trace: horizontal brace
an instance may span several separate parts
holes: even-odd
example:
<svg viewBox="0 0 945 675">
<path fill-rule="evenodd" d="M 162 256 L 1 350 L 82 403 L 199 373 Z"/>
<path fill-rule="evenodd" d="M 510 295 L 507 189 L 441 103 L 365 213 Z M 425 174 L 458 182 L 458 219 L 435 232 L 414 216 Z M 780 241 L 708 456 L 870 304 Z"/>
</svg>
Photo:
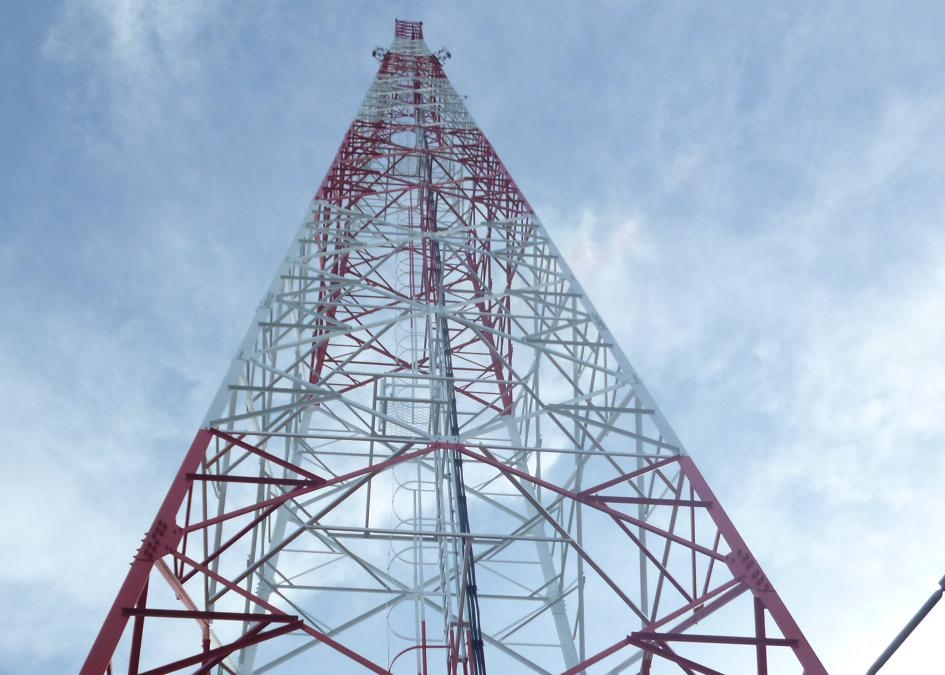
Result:
<svg viewBox="0 0 945 675">
<path fill-rule="evenodd" d="M 263 385 L 250 385 L 228 384 L 227 387 L 230 391 L 238 391 L 261 392 L 276 394 L 287 394 L 301 396 L 305 396 L 311 394 L 311 388 L 287 387 L 282 387 Z"/>
<path fill-rule="evenodd" d="M 540 296 L 564 297 L 579 298 L 584 298 L 582 293 L 571 291 L 554 291 L 543 289 L 521 289 L 513 288 L 504 292 L 511 297 L 531 295 Z"/>
<path fill-rule="evenodd" d="M 323 479 L 315 480 L 267 477 L 234 476 L 224 475 L 188 473 L 187 478 L 193 480 L 198 480 L 212 482 L 277 485 L 285 485 L 309 487 L 317 487 L 323 485 L 326 481 Z"/>
<path fill-rule="evenodd" d="M 657 499 L 658 498 L 635 497 L 601 496 L 594 495 L 586 497 L 589 501 L 609 503 L 638 504 L 664 506 L 711 507 L 714 502 L 695 500 Z"/>
<path fill-rule="evenodd" d="M 670 464 L 678 461 L 679 455 L 674 456 L 658 458 L 658 461 L 617 477 L 583 490 L 577 494 L 582 497 L 590 497 L 596 492 L 621 483 L 629 483 L 632 479 L 652 472 L 657 471 Z"/>
<path fill-rule="evenodd" d="M 305 476 L 314 484 L 324 484 L 325 479 L 301 468 L 258 447 L 219 429 L 211 428 L 210 430 L 212 434 L 229 444 L 240 447 L 277 465 L 294 472 Z"/>
<path fill-rule="evenodd" d="M 408 403 L 416 403 L 431 404 L 435 403 L 440 404 L 444 404 L 448 402 L 448 399 L 411 397 L 385 396 L 378 395 L 375 399 L 377 401 L 397 402 Z M 409 386 L 421 387 L 423 385 L 404 385 Z"/>
<path fill-rule="evenodd" d="M 630 644 L 642 649 L 646 652 L 663 658 L 679 665 L 688 673 L 700 673 L 704 675 L 727 675 L 720 671 L 707 667 L 689 659 L 676 654 L 664 644 L 660 643 L 654 644 L 650 642 L 630 636 L 625 640 Z"/>
<path fill-rule="evenodd" d="M 565 545 L 571 543 L 562 537 L 542 536 L 515 535 L 492 533 L 483 533 L 443 531 L 404 530 L 377 528 L 364 528 L 313 524 L 305 526 L 308 530 L 319 530 L 331 535 L 336 534 L 359 535 L 370 539 L 382 534 L 385 540 L 391 538 L 416 539 L 427 539 L 435 541 L 440 538 L 454 537 L 472 540 L 476 543 L 499 541 L 537 541 L 557 543 Z"/>
<path fill-rule="evenodd" d="M 278 622 L 289 623 L 299 621 L 299 617 L 291 615 L 279 615 L 255 613 L 228 612 L 153 609 L 129 607 L 122 610 L 126 616 L 139 616 L 161 618 L 177 618 L 199 620 L 228 620 L 273 623 Z"/>
<path fill-rule="evenodd" d="M 273 432 L 262 430 L 244 430 L 243 433 L 264 437 L 285 437 L 325 441 L 368 442 L 372 441 L 389 443 L 418 441 L 418 436 L 366 435 L 323 433 L 297 433 L 277 431 Z M 574 449 L 533 446 L 490 445 L 490 449 L 501 452 L 516 452 L 573 455 L 584 456 L 598 451 L 580 448 Z M 661 457 L 651 452 L 624 452 L 607 450 L 607 457 L 658 459 Z M 367 452 L 353 452 L 327 451 L 319 449 L 319 454 L 350 457 L 369 457 Z M 429 434 L 420 439 L 426 442 L 434 442 L 440 437 L 434 434 Z M 627 478 L 621 477 L 615 482 L 628 482 Z M 585 490 L 577 494 L 588 494 L 593 490 Z M 460 434 L 460 440 L 468 439 L 464 434 Z M 471 443 L 469 447 L 480 447 Z"/>
<path fill-rule="evenodd" d="M 295 622 L 274 628 L 266 632 L 248 633 L 233 642 L 154 669 L 139 673 L 139 675 L 163 675 L 177 671 L 187 666 L 207 663 L 211 660 L 224 658 L 229 654 L 240 649 L 304 628 L 304 623 L 296 618 Z M 200 673 L 203 669 L 196 671 Z"/>
<path fill-rule="evenodd" d="M 548 410 L 569 410 L 593 412 L 606 412 L 617 413 L 640 414 L 649 415 L 654 413 L 654 409 L 649 408 L 611 406 L 599 406 L 592 403 L 587 403 L 576 402 L 569 404 L 548 404 L 544 406 Z"/>
<path fill-rule="evenodd" d="M 798 640 L 793 639 L 758 637 L 749 637 L 697 634 L 641 632 L 633 632 L 629 637 L 633 639 L 658 641 L 663 642 L 674 641 L 679 642 L 725 644 L 755 645 L 794 647 L 798 644 Z"/>
<path fill-rule="evenodd" d="M 524 336 L 521 341 L 526 344 L 550 344 L 557 345 L 580 346 L 612 348 L 614 343 L 602 340 L 568 340 L 545 337 L 540 337 Z"/>
</svg>

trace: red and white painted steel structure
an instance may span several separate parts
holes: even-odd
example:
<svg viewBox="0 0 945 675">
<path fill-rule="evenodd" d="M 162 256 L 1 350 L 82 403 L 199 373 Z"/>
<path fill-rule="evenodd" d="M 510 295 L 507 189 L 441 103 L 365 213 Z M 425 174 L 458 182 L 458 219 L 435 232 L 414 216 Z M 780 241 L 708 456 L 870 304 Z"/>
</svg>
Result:
<svg viewBox="0 0 945 675">
<path fill-rule="evenodd" d="M 450 84 L 437 55 L 426 48 L 419 23 L 398 21 L 391 49 L 376 51 L 380 69 L 326 176 L 137 555 L 81 672 L 173 673 L 502 673 L 825 673 L 824 668 L 487 140 Z"/>
</svg>

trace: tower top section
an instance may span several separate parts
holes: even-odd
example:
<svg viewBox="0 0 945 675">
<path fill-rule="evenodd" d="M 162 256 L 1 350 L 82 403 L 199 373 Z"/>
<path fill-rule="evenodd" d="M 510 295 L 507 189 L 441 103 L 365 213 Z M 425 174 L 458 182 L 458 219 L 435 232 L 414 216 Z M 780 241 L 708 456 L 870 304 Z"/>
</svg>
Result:
<svg viewBox="0 0 945 675">
<path fill-rule="evenodd" d="M 423 40 L 422 22 L 416 21 L 408 21 L 397 19 L 395 21 L 395 39 L 412 40 Z"/>
</svg>

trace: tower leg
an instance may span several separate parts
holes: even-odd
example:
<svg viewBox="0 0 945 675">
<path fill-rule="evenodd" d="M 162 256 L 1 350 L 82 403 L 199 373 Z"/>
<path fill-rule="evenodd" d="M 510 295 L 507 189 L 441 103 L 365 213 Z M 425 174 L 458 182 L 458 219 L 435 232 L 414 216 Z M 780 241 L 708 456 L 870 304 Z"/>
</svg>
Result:
<svg viewBox="0 0 945 675">
<path fill-rule="evenodd" d="M 175 548 L 180 535 L 175 523 L 175 519 L 192 482 L 187 476 L 197 471 L 209 445 L 211 434 L 209 430 L 201 429 L 197 434 L 138 552 L 98 635 L 80 671 L 80 675 L 101 675 L 108 671 L 112 657 L 127 624 L 128 615 L 124 610 L 134 607 L 147 584 L 155 559 L 169 553 Z"/>
</svg>

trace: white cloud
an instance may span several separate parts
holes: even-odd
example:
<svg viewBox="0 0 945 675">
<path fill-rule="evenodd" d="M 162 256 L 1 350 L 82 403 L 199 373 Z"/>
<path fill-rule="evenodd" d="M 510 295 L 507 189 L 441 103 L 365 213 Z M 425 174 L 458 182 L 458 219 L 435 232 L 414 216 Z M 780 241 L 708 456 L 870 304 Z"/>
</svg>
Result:
<svg viewBox="0 0 945 675">
<path fill-rule="evenodd" d="M 128 163 L 128 151 L 149 152 L 157 156 L 182 144 L 180 125 L 197 121 L 205 113 L 204 82 L 208 62 L 215 62 L 221 33 L 228 27 L 217 20 L 221 16 L 216 2 L 182 2 L 142 3 L 129 0 L 96 0 L 89 2 L 66 0 L 47 35 L 41 51 L 45 58 L 68 69 L 71 75 L 64 97 L 67 108 L 78 122 L 76 133 L 83 137 L 88 151 L 95 154 L 97 161 L 113 167 L 118 172 Z"/>
<path fill-rule="evenodd" d="M 144 88 L 155 85 L 154 78 L 183 77 L 199 71 L 196 43 L 205 28 L 218 17 L 219 7 L 217 2 L 194 3 L 173 1 L 152 5 L 126 0 L 94 0 L 90 3 L 66 0 L 56 21 L 50 29 L 42 52 L 47 58 L 67 62 L 91 62 L 100 69 L 98 73 L 134 87 Z"/>
</svg>

